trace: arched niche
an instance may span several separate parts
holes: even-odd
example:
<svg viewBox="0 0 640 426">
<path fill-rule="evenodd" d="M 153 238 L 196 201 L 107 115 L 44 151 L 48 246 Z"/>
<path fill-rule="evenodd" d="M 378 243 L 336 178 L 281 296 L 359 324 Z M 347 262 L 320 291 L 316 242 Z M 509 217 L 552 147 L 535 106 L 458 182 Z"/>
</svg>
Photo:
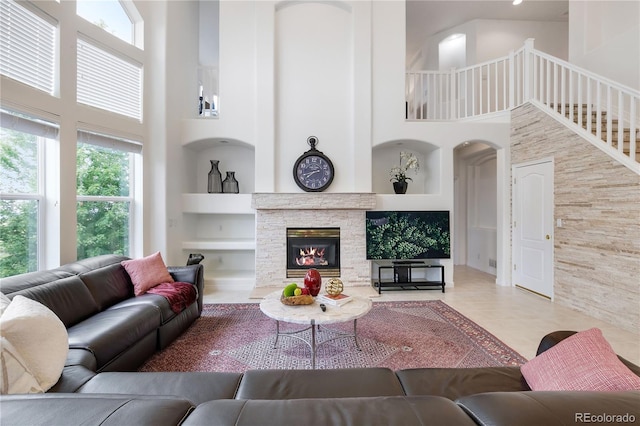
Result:
<svg viewBox="0 0 640 426">
<path fill-rule="evenodd" d="M 441 169 L 442 157 L 441 148 L 425 141 L 410 139 L 398 139 L 384 142 L 376 145 L 372 151 L 372 184 L 373 192 L 380 194 L 394 194 L 390 172 L 393 167 L 400 165 L 400 152 L 413 152 L 418 159 L 420 166 L 417 172 L 409 170 L 406 175 L 411 178 L 407 194 L 438 194 L 441 190 Z"/>
<path fill-rule="evenodd" d="M 227 171 L 233 171 L 239 183 L 240 193 L 251 193 L 255 191 L 255 148 L 252 144 L 236 139 L 230 138 L 216 137 L 193 141 L 184 147 L 190 148 L 185 151 L 185 169 L 188 177 L 185 192 L 206 193 L 207 189 L 208 174 L 211 169 L 211 160 L 219 160 L 218 167 L 224 180 Z M 169 166 L 169 175 L 172 173 Z"/>
</svg>

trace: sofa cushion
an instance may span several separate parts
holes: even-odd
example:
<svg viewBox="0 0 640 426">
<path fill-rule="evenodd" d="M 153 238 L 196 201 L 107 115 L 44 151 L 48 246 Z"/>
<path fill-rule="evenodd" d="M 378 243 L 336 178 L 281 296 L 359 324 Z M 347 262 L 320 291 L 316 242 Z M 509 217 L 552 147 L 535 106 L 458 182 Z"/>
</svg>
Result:
<svg viewBox="0 0 640 426">
<path fill-rule="evenodd" d="M 88 272 L 108 266 L 120 263 L 125 260 L 129 260 L 130 258 L 125 256 L 112 254 L 105 254 L 78 260 L 61 266 L 58 269 L 77 275 Z"/>
<path fill-rule="evenodd" d="M 146 293 L 137 297 L 131 297 L 120 302 L 110 307 L 110 309 L 117 309 L 125 307 L 141 305 L 152 306 L 159 310 L 161 317 L 161 323 L 163 324 L 173 319 L 176 315 L 171 308 L 166 298 L 155 294 Z"/>
<path fill-rule="evenodd" d="M 68 350 L 67 331 L 64 325 L 56 315 L 44 305 L 19 295 L 14 298 L 0 318 L 0 333 L 3 338 L 10 342 L 15 353 L 19 353 L 22 359 L 14 356 L 11 366 L 21 368 L 21 364 L 26 365 L 26 369 L 33 375 L 42 390 L 46 391 L 58 381 L 66 361 Z M 3 368 L 8 366 L 3 364 Z"/>
<path fill-rule="evenodd" d="M 195 425 L 241 426 L 246 425 L 276 426 L 301 425 L 317 426 L 336 425 L 352 426 L 373 425 L 392 425 L 413 426 L 444 425 L 471 426 L 476 424 L 456 404 L 445 398 L 429 396 L 396 396 L 388 397 L 306 399 L 272 400 L 218 400 L 200 404 L 183 423 L 184 426 Z"/>
<path fill-rule="evenodd" d="M 170 282 L 174 281 L 167 268 L 159 251 L 153 254 L 139 259 L 127 260 L 122 262 L 123 267 L 125 268 L 130 277 L 134 287 L 134 294 L 138 296 L 144 293 L 151 288 L 161 283 Z"/>
<path fill-rule="evenodd" d="M 115 394 L 147 395 L 162 396 L 177 395 L 190 401 L 195 405 L 211 400 L 222 399 L 233 399 L 243 373 L 205 372 L 103 372 L 96 375 L 88 381 L 79 389 L 77 393 L 88 394 L 102 393 Z"/>
<path fill-rule="evenodd" d="M 445 397 L 454 400 L 462 396 L 483 392 L 504 391 L 523 391 L 530 390 L 520 371 L 520 367 L 485 367 L 481 368 L 425 368 L 407 369 L 395 371 L 407 395 L 435 395 Z"/>
<path fill-rule="evenodd" d="M 68 329 L 69 337 L 69 347 L 75 349 L 84 349 L 93 353 L 96 359 L 98 370 L 121 353 L 135 344 L 148 334 L 154 332 L 160 324 L 160 314 L 157 308 L 149 305 L 136 305 L 117 309 L 107 309 Z"/>
<path fill-rule="evenodd" d="M 592 391 L 640 390 L 640 378 L 628 369 L 619 359 L 598 328 L 593 328 L 568 337 L 523 365 L 521 371 L 531 389 L 536 390 L 561 391 L 563 390 Z"/>
<path fill-rule="evenodd" d="M 136 425 L 173 426 L 180 424 L 193 408 L 190 402 L 177 397 L 168 398 L 126 395 L 88 395 L 66 394 L 45 394 L 41 395 L 15 395 L 2 398 L 2 426 L 47 425 L 85 425 L 118 426 L 136 424 Z"/>
<path fill-rule="evenodd" d="M 59 279 L 73 276 L 73 274 L 60 268 L 51 270 L 39 271 L 16 275 L 0 279 L 0 290 L 11 299 L 13 298 L 14 294 L 22 290 L 32 287 L 58 280 Z"/>
<path fill-rule="evenodd" d="M 118 263 L 107 265 L 82 273 L 79 276 L 91 293 L 97 304 L 100 311 L 104 310 L 126 299 L 133 297 L 133 293 L 130 279 L 125 269 Z"/>
<path fill-rule="evenodd" d="M 94 370 L 91 370 L 82 365 L 73 365 L 64 367 L 61 377 L 53 387 L 48 390 L 48 393 L 71 393 L 75 392 L 84 384 L 97 374 Z"/>
<path fill-rule="evenodd" d="M 85 319 L 98 312 L 98 306 L 90 292 L 81 279 L 76 276 L 71 276 L 45 283 L 29 288 L 21 290 L 14 294 L 23 296 L 36 301 L 46 306 L 54 312 L 67 328 Z"/>
<path fill-rule="evenodd" d="M 402 387 L 394 372 L 389 368 L 359 368 L 320 370 L 252 370 L 245 372 L 236 397 L 238 399 L 274 399 L 325 398 L 338 398 L 405 395 Z"/>
</svg>

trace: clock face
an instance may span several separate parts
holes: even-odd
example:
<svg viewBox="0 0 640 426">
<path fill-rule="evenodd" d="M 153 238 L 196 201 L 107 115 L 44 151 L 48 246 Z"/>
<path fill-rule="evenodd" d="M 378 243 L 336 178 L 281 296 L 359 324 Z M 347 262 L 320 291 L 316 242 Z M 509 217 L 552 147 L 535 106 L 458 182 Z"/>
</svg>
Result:
<svg viewBox="0 0 640 426">
<path fill-rule="evenodd" d="M 334 174 L 333 166 L 330 161 L 323 156 L 314 154 L 310 154 L 300 158 L 296 163 L 294 169 L 294 174 L 295 180 L 299 187 L 306 191 L 316 192 L 325 190 L 332 182 Z"/>
</svg>

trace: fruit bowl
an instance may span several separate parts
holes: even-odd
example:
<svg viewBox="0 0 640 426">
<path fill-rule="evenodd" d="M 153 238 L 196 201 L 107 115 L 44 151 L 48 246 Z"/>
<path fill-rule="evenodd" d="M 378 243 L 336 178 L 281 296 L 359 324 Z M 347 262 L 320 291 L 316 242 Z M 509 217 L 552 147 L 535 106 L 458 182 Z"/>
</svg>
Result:
<svg viewBox="0 0 640 426">
<path fill-rule="evenodd" d="M 314 298 L 310 295 L 302 295 L 286 297 L 283 294 L 280 299 L 281 303 L 292 306 L 299 305 L 308 305 L 314 303 Z"/>
</svg>

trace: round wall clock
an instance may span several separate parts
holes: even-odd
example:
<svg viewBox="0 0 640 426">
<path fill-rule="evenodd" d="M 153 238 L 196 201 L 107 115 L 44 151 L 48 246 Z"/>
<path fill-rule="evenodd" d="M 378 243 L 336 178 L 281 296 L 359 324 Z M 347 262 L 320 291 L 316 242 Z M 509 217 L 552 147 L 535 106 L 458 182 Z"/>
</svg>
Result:
<svg viewBox="0 0 640 426">
<path fill-rule="evenodd" d="M 334 167 L 330 159 L 320 151 L 315 148 L 319 140 L 315 136 L 311 136 L 307 139 L 307 143 L 311 146 L 311 149 L 302 154 L 296 161 L 293 168 L 293 176 L 296 183 L 302 190 L 309 192 L 320 192 L 325 190 L 332 183 L 334 176 Z"/>
</svg>

